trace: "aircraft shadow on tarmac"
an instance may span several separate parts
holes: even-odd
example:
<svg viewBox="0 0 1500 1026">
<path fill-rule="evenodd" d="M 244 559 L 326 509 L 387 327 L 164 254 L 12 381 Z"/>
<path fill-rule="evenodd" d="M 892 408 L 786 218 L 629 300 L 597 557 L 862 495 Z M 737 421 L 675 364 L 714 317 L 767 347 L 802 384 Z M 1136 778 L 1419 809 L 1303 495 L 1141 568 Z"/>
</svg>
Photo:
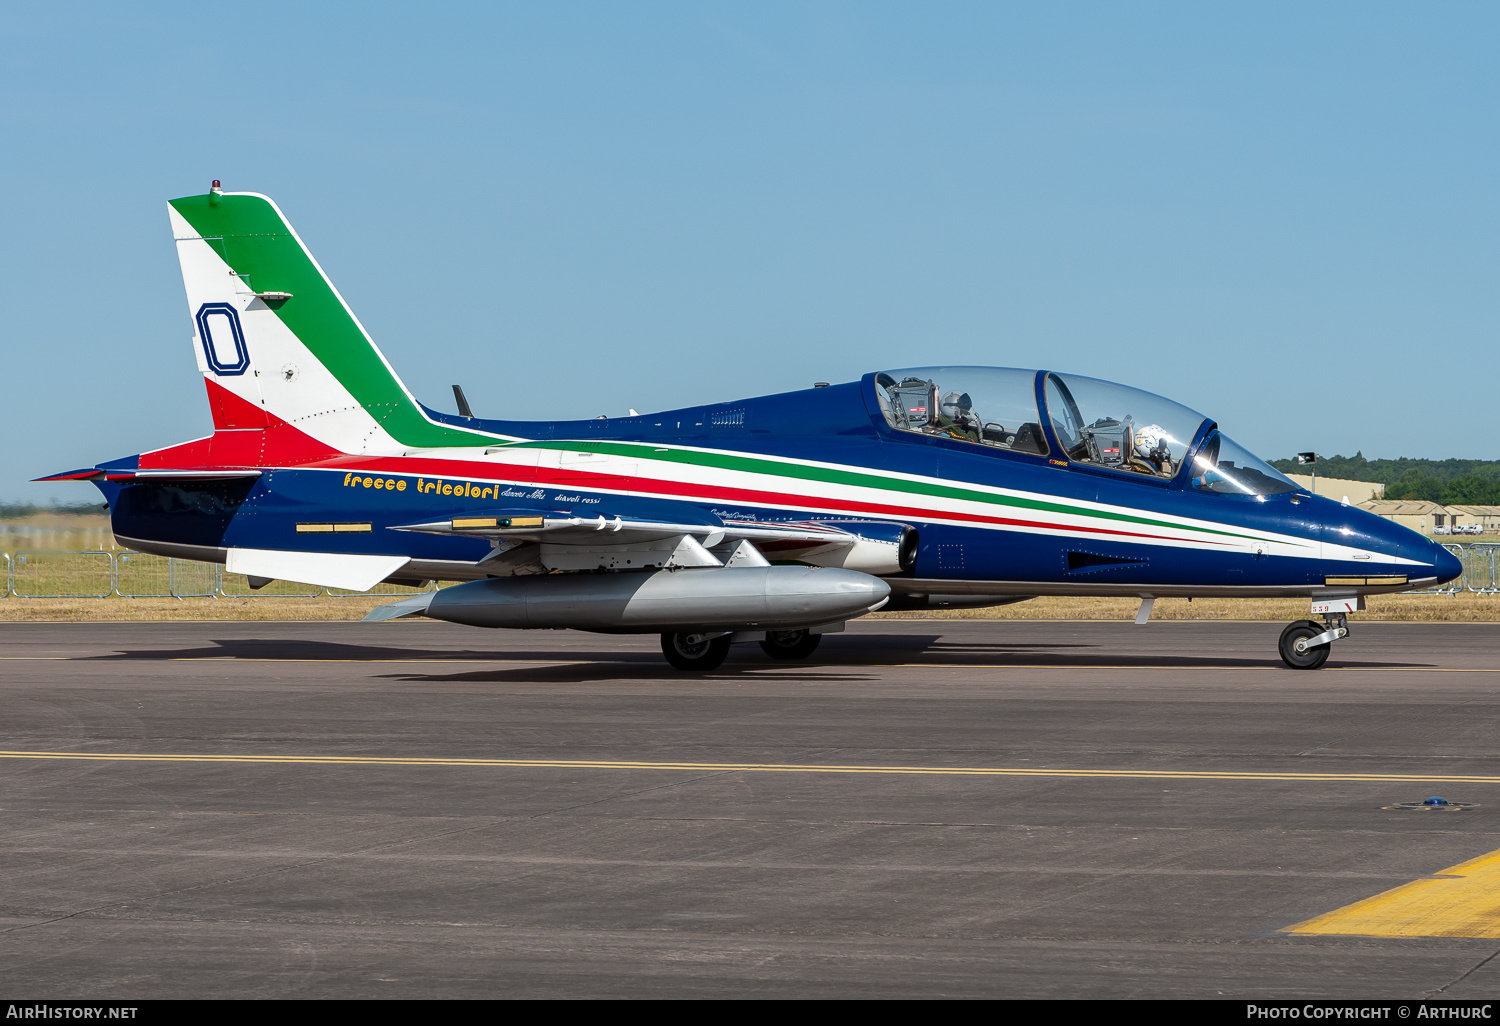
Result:
<svg viewBox="0 0 1500 1026">
<path fill-rule="evenodd" d="M 661 662 L 648 666 L 634 663 L 586 662 L 561 665 L 522 666 L 491 670 L 478 670 L 453 673 L 401 673 L 379 675 L 384 679 L 410 683 L 535 683 L 554 684 L 643 681 L 675 683 L 726 681 L 785 682 L 805 684 L 848 683 L 872 683 L 881 680 L 876 673 L 807 672 L 815 667 L 799 664 L 797 669 L 784 663 L 730 661 L 720 668 L 706 673 L 681 673 L 669 669 Z"/>
<path fill-rule="evenodd" d="M 655 646 L 644 650 L 610 649 L 607 635 L 597 635 L 595 645 L 572 648 L 526 649 L 441 649 L 371 645 L 300 639 L 217 639 L 208 644 L 172 649 L 140 649 L 83 657 L 89 660 L 247 659 L 258 660 L 381 662 L 399 661 L 512 661 L 561 662 L 589 661 L 641 664 L 660 672 L 665 665 Z M 835 659 L 822 662 L 881 664 L 921 653 L 938 641 L 940 635 L 862 636 L 856 644 L 839 646 L 848 649 Z M 734 648 L 731 662 L 746 662 L 748 657 L 758 664 L 782 667 L 787 665 L 761 655 L 757 646 L 745 645 Z"/>
<path fill-rule="evenodd" d="M 584 659 L 606 659 L 613 662 L 635 662 L 658 665 L 663 661 L 656 651 L 601 651 L 589 649 L 515 650 L 435 649 L 409 647 L 379 646 L 320 641 L 268 639 L 217 639 L 210 644 L 178 649 L 123 650 L 112 654 L 86 657 L 99 660 L 242 659 L 265 660 L 378 662 L 401 661 L 495 661 L 535 660 L 542 662 Z"/>
<path fill-rule="evenodd" d="M 1179 668 L 1220 669 L 1281 667 L 1274 657 L 1241 657 L 1190 652 L 1179 654 L 1124 652 L 1089 643 L 943 642 L 940 634 L 861 635 L 828 637 L 816 655 L 797 665 L 805 668 L 879 666 L 903 663 L 952 667 L 1103 668 Z M 572 669 L 569 674 L 591 673 L 593 678 L 620 676 L 621 663 L 636 667 L 647 677 L 666 674 L 660 654 L 653 650 L 609 649 L 607 636 L 597 636 L 598 647 L 531 649 L 443 649 L 357 644 L 315 640 L 257 639 L 225 639 L 187 648 L 126 650 L 110 654 L 83 657 L 88 660 L 162 660 L 195 659 L 379 662 L 486 661 L 593 664 L 592 670 Z M 734 648 L 726 672 L 759 667 L 792 670 L 789 664 L 770 661 L 752 644 Z M 1333 659 L 1328 668 L 1423 668 L 1435 663 Z M 535 667 L 520 672 L 539 680 Z"/>
</svg>

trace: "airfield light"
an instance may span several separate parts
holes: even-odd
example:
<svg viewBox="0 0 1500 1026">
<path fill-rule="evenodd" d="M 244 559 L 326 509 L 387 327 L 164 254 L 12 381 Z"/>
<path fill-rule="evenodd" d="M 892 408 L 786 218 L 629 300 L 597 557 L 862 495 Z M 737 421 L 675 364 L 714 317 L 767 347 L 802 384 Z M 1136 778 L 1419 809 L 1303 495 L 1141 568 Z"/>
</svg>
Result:
<svg viewBox="0 0 1500 1026">
<path fill-rule="evenodd" d="M 1321 457 L 1314 452 L 1297 453 L 1295 459 L 1298 464 L 1312 466 L 1311 476 L 1312 482 L 1311 491 L 1313 495 L 1316 495 L 1316 464 Z"/>
</svg>

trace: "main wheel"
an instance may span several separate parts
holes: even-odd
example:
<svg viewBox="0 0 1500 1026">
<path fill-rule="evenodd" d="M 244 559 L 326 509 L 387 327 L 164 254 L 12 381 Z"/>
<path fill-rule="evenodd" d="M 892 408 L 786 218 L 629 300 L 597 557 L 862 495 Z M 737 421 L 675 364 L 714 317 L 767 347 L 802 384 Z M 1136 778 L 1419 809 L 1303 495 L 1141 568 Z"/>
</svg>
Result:
<svg viewBox="0 0 1500 1026">
<path fill-rule="evenodd" d="M 822 635 L 812 633 L 805 629 L 790 631 L 767 631 L 765 640 L 760 642 L 760 647 L 771 658 L 781 660 L 797 660 L 807 658 L 816 650 L 820 643 Z"/>
<path fill-rule="evenodd" d="M 1330 642 L 1298 652 L 1297 643 L 1313 637 L 1324 632 L 1324 627 L 1312 621 L 1303 620 L 1291 623 L 1283 631 L 1279 640 L 1279 649 L 1280 655 L 1285 664 L 1294 669 L 1314 670 L 1322 667 L 1327 660 L 1331 650 Z"/>
<path fill-rule="evenodd" d="M 726 659 L 730 645 L 730 634 L 724 634 L 713 638 L 703 633 L 662 633 L 661 638 L 661 648 L 669 663 L 677 669 L 687 671 L 710 671 L 720 666 Z"/>
</svg>

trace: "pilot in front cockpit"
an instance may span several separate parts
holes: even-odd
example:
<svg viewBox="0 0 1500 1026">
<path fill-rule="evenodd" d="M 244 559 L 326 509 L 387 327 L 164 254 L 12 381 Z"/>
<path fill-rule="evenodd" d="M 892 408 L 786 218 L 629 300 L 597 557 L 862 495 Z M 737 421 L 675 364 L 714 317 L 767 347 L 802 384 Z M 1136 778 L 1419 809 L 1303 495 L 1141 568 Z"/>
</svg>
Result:
<svg viewBox="0 0 1500 1026">
<path fill-rule="evenodd" d="M 1137 459 L 1149 467 L 1149 472 L 1162 477 L 1171 477 L 1176 470 L 1167 441 L 1168 434 L 1164 428 L 1156 424 L 1149 424 L 1134 431 L 1134 449 Z"/>
<path fill-rule="evenodd" d="M 1157 424 L 1137 425 L 1128 413 L 1121 421 L 1108 416 L 1098 419 L 1084 430 L 1084 451 L 1073 458 L 1123 470 L 1160 477 L 1171 477 L 1176 470 L 1168 444 L 1166 430 Z"/>
</svg>

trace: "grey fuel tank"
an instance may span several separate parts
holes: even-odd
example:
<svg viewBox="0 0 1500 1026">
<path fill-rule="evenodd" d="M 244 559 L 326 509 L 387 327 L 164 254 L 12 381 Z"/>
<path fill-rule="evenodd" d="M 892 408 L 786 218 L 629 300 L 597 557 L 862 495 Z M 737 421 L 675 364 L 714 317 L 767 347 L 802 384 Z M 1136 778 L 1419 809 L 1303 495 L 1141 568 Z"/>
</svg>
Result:
<svg viewBox="0 0 1500 1026">
<path fill-rule="evenodd" d="M 878 577 L 843 569 L 801 566 L 752 566 L 614 573 L 556 574 L 500 578 L 471 582 L 419 595 L 373 610 L 367 621 L 417 615 L 473 626 L 500 628 L 561 628 L 605 632 L 639 632 L 803 628 L 860 616 L 886 603 L 890 587 Z"/>
</svg>

